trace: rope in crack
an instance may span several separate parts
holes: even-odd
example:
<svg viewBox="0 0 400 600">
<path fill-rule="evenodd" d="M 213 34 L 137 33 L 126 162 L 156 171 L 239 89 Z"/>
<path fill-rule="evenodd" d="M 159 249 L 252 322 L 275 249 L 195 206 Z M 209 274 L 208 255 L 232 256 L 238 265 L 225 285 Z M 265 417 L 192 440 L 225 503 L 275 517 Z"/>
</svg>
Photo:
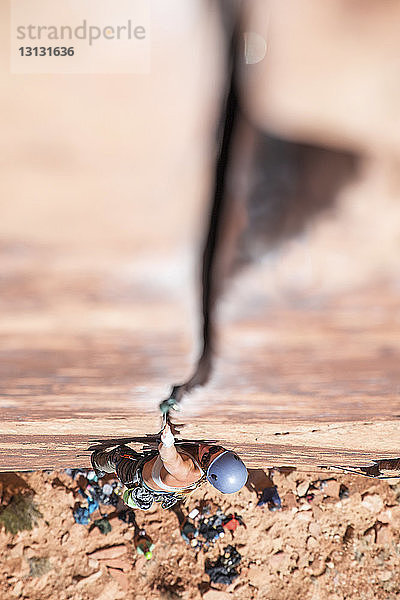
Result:
<svg viewBox="0 0 400 600">
<path fill-rule="evenodd" d="M 216 3 L 221 10 L 221 19 L 225 26 L 228 51 L 226 89 L 220 112 L 220 133 L 213 177 L 211 209 L 202 262 L 202 329 L 201 352 L 191 377 L 184 383 L 172 387 L 170 394 L 160 405 L 161 412 L 171 415 L 178 408 L 182 398 L 196 387 L 206 384 L 211 374 L 216 344 L 215 308 L 228 279 L 247 264 L 259 259 L 284 243 L 304 232 L 311 220 L 331 207 L 335 207 L 342 188 L 354 180 L 360 168 L 360 161 L 357 154 L 344 149 L 329 149 L 322 145 L 295 140 L 269 132 L 252 104 L 252 65 L 247 52 L 251 50 L 251 41 L 245 29 L 250 25 L 248 2 L 234 1 Z"/>
<path fill-rule="evenodd" d="M 202 293 L 202 349 L 193 374 L 185 383 L 173 386 L 169 397 L 159 405 L 162 414 L 169 418 L 173 411 L 178 409 L 182 398 L 196 387 L 203 385 L 208 381 L 212 368 L 212 360 L 215 346 L 214 309 L 224 283 L 232 268 L 236 235 L 233 231 L 235 227 L 235 220 L 232 215 L 227 216 L 235 207 L 228 201 L 227 184 L 239 111 L 236 77 L 238 54 L 243 45 L 240 30 L 239 12 L 234 6 L 229 16 L 232 23 L 227 28 L 231 31 L 228 58 L 229 68 L 227 82 L 227 93 L 222 104 L 220 120 L 221 126 L 220 142 L 216 160 L 212 201 L 208 229 L 203 253 L 201 285 Z"/>
</svg>

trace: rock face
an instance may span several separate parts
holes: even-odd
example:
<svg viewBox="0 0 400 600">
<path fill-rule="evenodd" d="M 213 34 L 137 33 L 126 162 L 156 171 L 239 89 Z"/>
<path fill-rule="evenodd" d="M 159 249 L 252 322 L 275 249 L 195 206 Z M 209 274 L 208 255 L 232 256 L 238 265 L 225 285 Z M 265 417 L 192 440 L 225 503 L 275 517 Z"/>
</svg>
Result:
<svg viewBox="0 0 400 600">
<path fill-rule="evenodd" d="M 368 494 L 363 498 L 362 505 L 370 511 L 374 513 L 379 513 L 383 508 L 383 504 L 382 500 L 378 494 Z"/>
<path fill-rule="evenodd" d="M 202 597 L 205 600 L 230 600 L 228 599 L 232 597 L 230 596 L 232 595 L 227 592 L 218 590 L 210 590 L 206 592 L 205 592 Z"/>
<path fill-rule="evenodd" d="M 268 42 L 268 52 L 264 60 L 247 69 L 245 84 L 252 86 L 253 94 L 247 96 L 261 123 L 270 129 L 292 139 L 313 140 L 324 144 L 355 148 L 369 154 L 386 153 L 400 155 L 400 131 L 394 124 L 400 119 L 400 86 L 390 84 L 397 80 L 400 63 L 398 32 L 400 21 L 400 8 L 398 3 L 393 1 L 382 3 L 377 0 L 369 1 L 367 5 L 363 1 L 345 2 L 309 0 L 299 3 L 295 0 L 286 2 L 257 0 L 253 4 L 253 13 L 248 27 L 263 35 Z"/>
<path fill-rule="evenodd" d="M 129 587 L 129 583 L 127 575 L 120 570 L 115 568 L 109 568 L 107 569 L 109 573 L 118 584 L 120 588 L 126 591 Z"/>
<path fill-rule="evenodd" d="M 122 544 L 111 546 L 112 547 L 97 550 L 89 554 L 90 558 L 100 560 L 106 560 L 115 559 L 127 553 L 127 547 Z"/>
</svg>

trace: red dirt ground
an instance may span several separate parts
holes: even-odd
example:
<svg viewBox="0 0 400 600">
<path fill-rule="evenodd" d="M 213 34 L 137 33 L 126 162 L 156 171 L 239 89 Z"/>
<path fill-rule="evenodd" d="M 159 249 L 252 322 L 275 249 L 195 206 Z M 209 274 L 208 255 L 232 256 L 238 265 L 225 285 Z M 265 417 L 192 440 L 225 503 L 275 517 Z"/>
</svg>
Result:
<svg viewBox="0 0 400 600">
<path fill-rule="evenodd" d="M 183 508 L 185 514 L 204 500 L 227 513 L 235 511 L 242 516 L 247 528 L 238 527 L 232 540 L 229 532 L 206 554 L 197 554 L 182 539 L 175 513 L 156 508 L 146 513 L 137 511 L 137 521 L 155 541 L 153 559 L 148 562 L 134 552 L 132 528 L 116 518 L 111 521 L 112 530 L 106 537 L 96 528 L 89 533 L 88 527 L 74 523 L 72 509 L 76 501 L 76 483 L 63 472 L 38 472 L 0 475 L 3 503 L 8 502 L 10 495 L 26 486 L 35 492 L 34 500 L 43 516 L 32 530 L 12 535 L 2 530 L 0 534 L 0 600 L 16 598 L 35 600 L 46 598 L 62 600 L 175 599 L 238 600 L 253 599 L 288 600 L 301 598 L 305 600 L 329 599 L 392 600 L 400 597 L 400 527 L 399 480 L 381 481 L 331 472 L 274 471 L 273 478 L 283 502 L 282 511 L 274 512 L 256 506 L 257 498 L 255 488 L 262 486 L 265 476 L 259 469 L 251 472 L 252 491 L 246 488 L 232 497 L 223 497 L 206 486 L 196 491 Z M 205 557 L 215 558 L 228 543 L 233 543 L 243 556 L 239 576 L 230 586 L 211 585 L 204 571 Z M 30 565 L 35 558 L 49 558 L 49 571 L 39 576 L 31 576 Z M 308 484 L 319 479 L 331 479 L 321 491 L 314 490 L 314 498 L 305 499 Z M 341 483 L 348 487 L 349 497 L 340 499 L 338 495 Z M 108 559 L 93 553 L 103 548 L 111 548 Z"/>
</svg>

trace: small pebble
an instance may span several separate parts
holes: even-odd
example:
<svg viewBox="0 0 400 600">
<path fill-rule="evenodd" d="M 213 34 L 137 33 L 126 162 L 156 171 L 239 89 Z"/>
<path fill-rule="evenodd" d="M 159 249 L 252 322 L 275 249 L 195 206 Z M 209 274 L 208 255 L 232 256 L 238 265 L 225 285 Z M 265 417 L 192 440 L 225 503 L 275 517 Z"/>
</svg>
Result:
<svg viewBox="0 0 400 600">
<path fill-rule="evenodd" d="M 93 558 L 89 558 L 88 563 L 88 565 L 90 568 L 97 569 L 99 565 L 99 561 L 98 560 Z"/>
<path fill-rule="evenodd" d="M 296 491 L 297 495 L 300 497 L 304 496 L 307 492 L 309 487 L 309 483 L 307 482 L 303 482 L 297 486 Z"/>
</svg>

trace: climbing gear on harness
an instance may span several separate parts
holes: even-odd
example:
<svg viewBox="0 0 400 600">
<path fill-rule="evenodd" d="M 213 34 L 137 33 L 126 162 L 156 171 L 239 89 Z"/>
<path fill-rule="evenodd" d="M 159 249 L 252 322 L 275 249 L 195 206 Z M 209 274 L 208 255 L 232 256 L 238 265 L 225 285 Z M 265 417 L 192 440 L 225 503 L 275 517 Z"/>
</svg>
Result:
<svg viewBox="0 0 400 600">
<path fill-rule="evenodd" d="M 203 480 L 203 478 L 187 487 L 171 492 L 159 491 L 149 488 L 143 480 L 142 471 L 143 465 L 157 455 L 157 452 L 150 452 L 139 460 L 136 464 L 134 474 L 130 481 L 125 481 L 123 485 L 127 488 L 123 495 L 123 499 L 126 504 L 132 508 L 138 508 L 142 510 L 149 510 L 154 502 L 161 503 L 162 509 L 168 509 L 184 498 L 189 493 L 198 487 Z M 121 455 L 121 458 L 135 458 L 128 455 Z"/>
<path fill-rule="evenodd" d="M 139 508 L 143 510 L 149 510 L 153 504 L 154 500 L 153 495 L 149 491 L 142 487 L 137 486 L 132 489 L 126 490 L 123 495 L 123 500 L 129 507 L 134 508 Z"/>
<path fill-rule="evenodd" d="M 214 459 L 208 467 L 206 474 L 207 480 L 217 489 L 223 493 L 233 493 L 239 491 L 245 484 L 248 477 L 248 473 L 244 464 L 238 456 L 233 451 L 225 451 Z"/>
</svg>

